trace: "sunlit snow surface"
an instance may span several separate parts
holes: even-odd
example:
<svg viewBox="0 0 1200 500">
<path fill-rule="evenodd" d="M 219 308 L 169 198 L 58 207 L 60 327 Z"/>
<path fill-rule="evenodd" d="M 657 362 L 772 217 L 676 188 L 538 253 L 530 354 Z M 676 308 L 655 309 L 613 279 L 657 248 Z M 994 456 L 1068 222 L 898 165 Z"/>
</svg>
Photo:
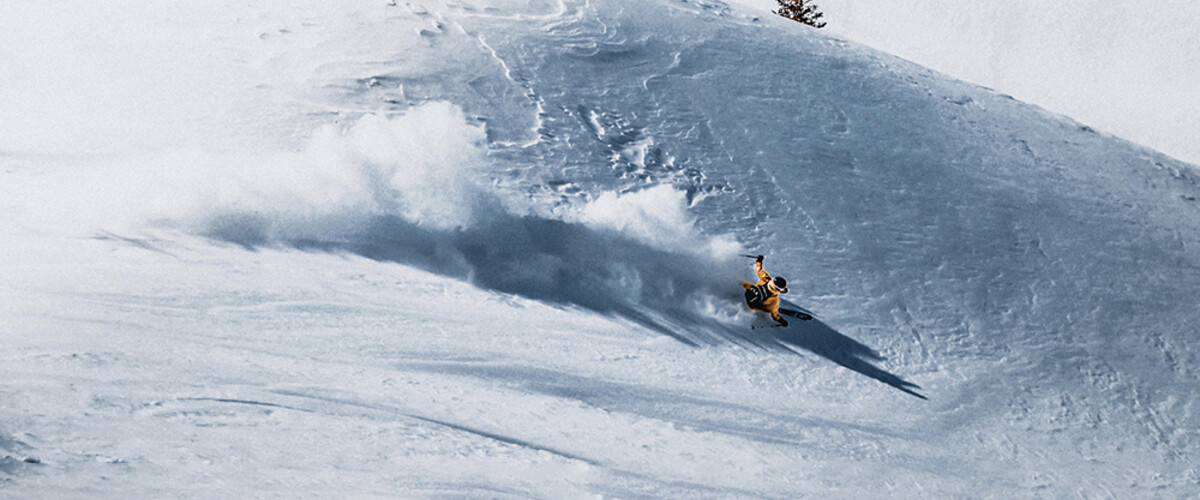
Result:
<svg viewBox="0 0 1200 500">
<path fill-rule="evenodd" d="M 0 145 L 0 496 L 27 497 L 711 497 L 1187 497 L 1200 492 L 1197 347 L 1200 324 L 1200 175 L 1192 167 L 1000 95 L 787 22 L 712 0 L 493 1 L 462 3 L 253 2 L 222 5 L 21 5 L 3 16 L 3 71 L 4 136 Z M 789 302 L 818 316 L 782 329 L 742 308 L 738 282 L 754 276 L 741 253 L 767 254 L 767 269 L 790 279 Z"/>
<path fill-rule="evenodd" d="M 1195 87 L 1200 75 L 1200 2 L 1189 0 L 1076 0 L 1052 2 L 1041 0 L 1012 0 L 1004 2 L 960 0 L 823 0 L 819 3 L 829 22 L 828 30 L 959 78 L 993 88 L 1160 151 L 1196 165 L 1200 159 L 1200 96 Z M 775 0 L 731 0 L 764 10 L 777 6 Z"/>
</svg>

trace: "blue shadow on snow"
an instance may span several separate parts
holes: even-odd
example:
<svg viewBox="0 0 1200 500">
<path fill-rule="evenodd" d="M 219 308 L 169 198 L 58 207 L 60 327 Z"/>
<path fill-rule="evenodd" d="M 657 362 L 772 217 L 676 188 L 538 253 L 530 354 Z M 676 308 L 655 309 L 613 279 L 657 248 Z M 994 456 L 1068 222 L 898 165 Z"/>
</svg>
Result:
<svg viewBox="0 0 1200 500">
<path fill-rule="evenodd" d="M 375 217 L 358 229 L 330 231 L 325 237 L 293 233 L 264 216 L 232 215 L 211 220 L 207 236 L 251 249 L 280 244 L 303 250 L 353 253 L 373 260 L 410 265 L 489 289 L 555 304 L 576 306 L 607 315 L 619 316 L 693 347 L 729 342 L 783 349 L 799 355 L 797 348 L 819 355 L 839 365 L 922 399 L 918 386 L 872 364 L 884 360 L 876 351 L 838 332 L 821 321 L 793 319 L 790 327 L 753 330 L 722 324 L 697 313 L 687 303 L 699 294 L 741 304 L 743 291 L 738 284 L 744 276 L 729 266 L 692 254 L 671 252 L 655 248 L 611 231 L 598 230 L 576 223 L 531 216 L 518 216 L 496 211 L 485 221 L 469 228 L 446 230 L 428 228 L 397 217 Z"/>
</svg>

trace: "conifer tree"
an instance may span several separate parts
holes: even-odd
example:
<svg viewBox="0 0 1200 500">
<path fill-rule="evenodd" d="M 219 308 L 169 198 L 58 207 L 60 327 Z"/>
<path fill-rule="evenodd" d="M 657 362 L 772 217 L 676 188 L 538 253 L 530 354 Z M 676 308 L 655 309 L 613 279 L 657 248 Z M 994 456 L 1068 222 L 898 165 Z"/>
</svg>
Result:
<svg viewBox="0 0 1200 500">
<path fill-rule="evenodd" d="M 821 28 L 827 25 L 822 19 L 823 15 L 816 5 L 808 0 L 776 0 L 779 5 L 779 9 L 773 12 L 779 15 L 816 28 Z"/>
</svg>

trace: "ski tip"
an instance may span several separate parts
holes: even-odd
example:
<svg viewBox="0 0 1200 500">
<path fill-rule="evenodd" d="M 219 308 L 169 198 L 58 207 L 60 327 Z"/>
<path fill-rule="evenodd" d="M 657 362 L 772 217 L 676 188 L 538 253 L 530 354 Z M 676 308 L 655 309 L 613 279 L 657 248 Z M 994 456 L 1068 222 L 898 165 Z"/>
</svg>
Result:
<svg viewBox="0 0 1200 500">
<path fill-rule="evenodd" d="M 805 321 L 811 321 L 815 318 L 810 314 L 796 310 L 780 308 L 779 311 L 781 314 L 785 314 Z"/>
</svg>

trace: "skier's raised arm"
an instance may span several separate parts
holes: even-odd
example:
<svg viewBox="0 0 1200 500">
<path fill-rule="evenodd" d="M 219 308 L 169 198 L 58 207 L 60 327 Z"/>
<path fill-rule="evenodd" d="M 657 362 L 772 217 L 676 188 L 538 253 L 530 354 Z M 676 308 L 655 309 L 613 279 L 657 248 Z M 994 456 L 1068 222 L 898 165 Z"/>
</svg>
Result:
<svg viewBox="0 0 1200 500">
<path fill-rule="evenodd" d="M 765 271 L 763 265 L 764 255 L 758 255 L 755 262 L 754 267 L 756 273 L 759 278 L 757 285 L 762 285 L 766 283 L 771 280 L 771 275 Z"/>
</svg>

